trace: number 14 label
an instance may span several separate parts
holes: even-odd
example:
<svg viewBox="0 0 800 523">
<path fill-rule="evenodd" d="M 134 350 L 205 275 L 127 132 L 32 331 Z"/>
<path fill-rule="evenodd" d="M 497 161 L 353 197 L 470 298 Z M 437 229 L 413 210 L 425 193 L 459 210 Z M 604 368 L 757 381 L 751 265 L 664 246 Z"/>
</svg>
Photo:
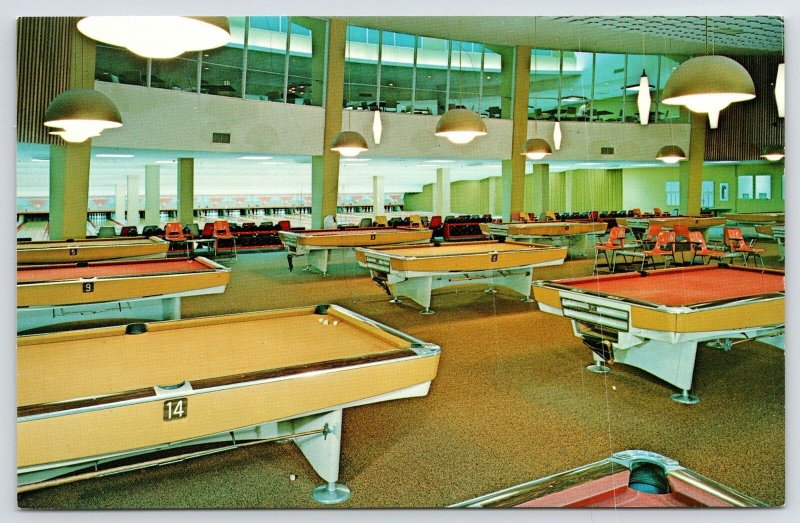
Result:
<svg viewBox="0 0 800 523">
<path fill-rule="evenodd" d="M 186 418 L 188 413 L 187 409 L 188 407 L 188 398 L 184 397 L 165 401 L 163 405 L 163 421 L 171 421 Z"/>
</svg>

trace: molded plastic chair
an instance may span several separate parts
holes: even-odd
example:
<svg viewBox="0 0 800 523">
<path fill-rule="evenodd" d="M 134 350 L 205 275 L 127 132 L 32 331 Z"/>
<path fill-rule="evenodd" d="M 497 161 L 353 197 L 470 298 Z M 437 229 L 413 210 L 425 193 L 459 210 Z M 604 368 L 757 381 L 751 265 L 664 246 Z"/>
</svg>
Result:
<svg viewBox="0 0 800 523">
<path fill-rule="evenodd" d="M 410 221 L 410 226 L 413 228 L 421 228 L 422 226 L 421 216 L 416 214 L 409 217 Z"/>
<path fill-rule="evenodd" d="M 97 236 L 98 238 L 102 238 L 115 237 L 117 232 L 113 226 L 102 226 L 98 229 Z"/>
<path fill-rule="evenodd" d="M 695 264 L 695 260 L 699 255 L 704 264 L 708 264 L 713 259 L 720 261 L 724 258 L 729 257 L 736 256 L 736 254 L 729 253 L 723 250 L 714 249 L 707 245 L 704 237 L 701 231 L 691 231 L 689 234 L 689 243 L 693 253 L 691 264 Z"/>
<path fill-rule="evenodd" d="M 291 224 L 289 220 L 282 220 L 277 223 L 277 225 L 280 230 L 287 231 L 291 230 Z"/>
<path fill-rule="evenodd" d="M 651 259 L 651 264 L 655 269 L 655 257 L 660 256 L 664 257 L 664 268 L 667 268 L 670 259 L 674 260 L 675 231 L 661 231 L 657 237 L 655 245 L 652 249 L 642 251 L 643 256 L 641 270 L 643 270 L 648 259 Z"/>
<path fill-rule="evenodd" d="M 132 225 L 128 226 L 124 226 L 122 227 L 120 232 L 120 236 L 137 236 L 138 234 L 138 230 L 136 226 Z"/>
<path fill-rule="evenodd" d="M 360 220 L 359 227 L 361 228 L 365 228 L 372 227 L 372 223 L 373 223 L 371 218 L 363 218 Z"/>
<path fill-rule="evenodd" d="M 743 257 L 744 265 L 747 265 L 748 256 L 752 254 L 755 258 L 761 262 L 762 268 L 764 267 L 763 254 L 766 250 L 759 248 L 752 247 L 756 240 L 754 239 L 748 244 L 744 238 L 740 228 L 725 228 L 723 232 L 724 241 L 731 253 L 740 253 Z"/>
<path fill-rule="evenodd" d="M 595 257 L 594 261 L 593 274 L 597 274 L 597 265 L 599 253 L 603 252 L 608 267 L 611 272 L 615 272 L 615 264 L 616 252 L 622 250 L 624 247 L 626 232 L 626 228 L 622 226 L 611 227 L 608 240 L 603 243 L 596 244 L 595 249 Z M 609 261 L 609 252 L 612 252 L 612 256 Z"/>
<path fill-rule="evenodd" d="M 379 227 L 387 227 L 388 225 L 388 221 L 386 216 L 384 215 L 379 215 L 377 216 L 376 217 L 376 226 Z"/>
<path fill-rule="evenodd" d="M 164 239 L 170 242 L 170 246 L 183 244 L 184 249 L 185 248 L 187 257 L 190 257 L 190 246 L 184 233 L 181 224 L 177 222 L 170 222 L 165 225 Z"/>
<path fill-rule="evenodd" d="M 212 236 L 214 239 L 214 255 L 217 256 L 220 240 L 232 240 L 232 250 L 234 259 L 238 259 L 236 244 L 236 237 L 231 232 L 229 223 L 225 220 L 218 220 L 213 222 L 213 231 Z"/>
</svg>

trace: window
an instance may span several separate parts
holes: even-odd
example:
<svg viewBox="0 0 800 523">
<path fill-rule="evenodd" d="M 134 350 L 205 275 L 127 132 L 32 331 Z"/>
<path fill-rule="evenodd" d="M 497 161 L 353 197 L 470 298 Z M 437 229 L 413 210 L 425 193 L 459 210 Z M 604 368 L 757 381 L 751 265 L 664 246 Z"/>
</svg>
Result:
<svg viewBox="0 0 800 523">
<path fill-rule="evenodd" d="M 754 194 L 756 199 L 771 199 L 771 175 L 756 175 L 755 178 L 755 192 Z"/>
<path fill-rule="evenodd" d="M 680 181 L 666 181 L 666 206 L 680 206 Z"/>
<path fill-rule="evenodd" d="M 701 191 L 701 207 L 709 208 L 714 206 L 714 181 L 703 181 Z"/>
<path fill-rule="evenodd" d="M 753 183 L 753 176 L 738 176 L 738 186 L 737 199 L 753 199 L 753 192 L 754 188 Z"/>
</svg>

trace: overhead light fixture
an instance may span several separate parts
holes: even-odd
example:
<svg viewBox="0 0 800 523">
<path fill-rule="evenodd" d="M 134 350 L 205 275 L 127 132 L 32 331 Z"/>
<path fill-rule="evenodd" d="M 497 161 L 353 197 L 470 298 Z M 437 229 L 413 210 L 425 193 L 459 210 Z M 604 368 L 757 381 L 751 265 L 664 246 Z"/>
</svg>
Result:
<svg viewBox="0 0 800 523">
<path fill-rule="evenodd" d="M 77 25 L 78 30 L 88 37 L 98 41 L 128 49 L 134 53 L 144 57 L 162 59 L 172 58 L 189 51 L 197 51 L 215 48 L 225 45 L 230 41 L 231 36 L 227 17 L 142 16 L 89 16 L 80 20 Z"/>
<path fill-rule="evenodd" d="M 363 162 L 368 162 L 372 160 L 369 158 L 345 158 L 340 161 L 348 163 Z"/>
<path fill-rule="evenodd" d="M 778 67 L 775 83 L 775 89 L 774 89 L 778 115 L 781 119 L 785 117 L 785 64 L 781 62 Z"/>
<path fill-rule="evenodd" d="M 539 138 L 534 138 L 526 141 L 521 154 L 532 160 L 541 160 L 546 156 L 552 154 L 552 150 L 550 145 L 546 140 Z"/>
<path fill-rule="evenodd" d="M 784 158 L 785 155 L 784 148 L 779 146 L 769 146 L 762 150 L 760 157 L 765 159 L 769 161 L 778 161 Z"/>
<path fill-rule="evenodd" d="M 284 162 L 259 162 L 259 165 L 286 165 L 286 163 Z"/>
<path fill-rule="evenodd" d="M 135 156 L 132 154 L 128 154 L 108 153 L 99 153 L 94 156 L 97 158 L 131 158 Z"/>
<path fill-rule="evenodd" d="M 55 131 L 51 131 L 50 134 L 61 136 L 65 141 L 75 143 L 83 142 L 89 138 L 99 136 L 103 130 L 122 126 L 122 120 L 118 109 L 111 99 L 100 92 L 90 89 L 71 89 L 60 94 L 52 100 L 45 111 L 44 120 L 44 126 L 62 129 Z"/>
<path fill-rule="evenodd" d="M 348 130 L 337 134 L 330 148 L 334 151 L 339 152 L 342 156 L 349 157 L 354 157 L 364 151 L 368 150 L 368 146 L 366 141 L 360 133 L 350 130 L 351 116 L 352 112 L 348 112 Z M 352 85 L 351 79 L 352 69 L 348 68 L 348 94 L 347 98 L 351 100 L 350 92 Z M 350 54 L 350 40 L 347 43 L 347 57 L 349 60 Z"/>
<path fill-rule="evenodd" d="M 644 69 L 639 83 L 637 102 L 637 106 L 639 113 L 641 125 L 647 125 L 649 121 L 651 99 L 648 78 Z"/>
<path fill-rule="evenodd" d="M 37 158 L 31 158 L 30 162 L 45 162 L 45 163 L 49 162 L 49 159 Z"/>
<path fill-rule="evenodd" d="M 357 132 L 348 130 L 340 132 L 335 138 L 333 143 L 331 146 L 331 150 L 339 152 L 342 156 L 349 157 L 354 157 L 364 151 L 369 150 L 366 141 L 362 135 Z"/>
<path fill-rule="evenodd" d="M 478 114 L 468 109 L 458 108 L 450 110 L 440 118 L 436 126 L 435 135 L 447 138 L 451 143 L 458 144 L 465 144 L 471 142 L 475 137 L 487 135 L 487 131 L 484 123 Z"/>
<path fill-rule="evenodd" d="M 373 134 L 374 144 L 380 144 L 382 133 L 382 124 L 380 116 L 380 110 L 374 111 L 373 124 L 372 128 Z"/>
<path fill-rule="evenodd" d="M 475 138 L 479 136 L 485 136 L 487 132 L 486 126 L 478 114 L 461 106 L 461 101 L 459 98 L 459 106 L 448 111 L 438 120 L 435 132 L 435 136 L 444 137 L 454 144 L 465 144 L 470 142 Z M 461 79 L 463 75 L 461 64 L 461 54 L 463 42 L 459 41 L 459 93 L 461 93 Z"/>
<path fill-rule="evenodd" d="M 158 164 L 172 164 L 177 163 L 176 160 L 157 160 L 153 163 Z"/>
<path fill-rule="evenodd" d="M 556 150 L 560 150 L 562 135 L 560 124 L 560 121 L 556 121 L 554 126 L 553 139 L 554 145 Z"/>
<path fill-rule="evenodd" d="M 665 85 L 663 103 L 670 105 L 685 105 L 691 112 L 708 113 L 710 128 L 714 129 L 718 127 L 719 112 L 730 104 L 755 98 L 755 88 L 752 78 L 745 68 L 734 60 L 723 56 L 714 55 L 696 57 L 684 62 L 673 71 Z"/>
<path fill-rule="evenodd" d="M 456 161 L 454 160 L 450 160 L 443 159 L 439 160 L 427 160 L 422 163 L 429 164 L 438 164 L 449 163 L 453 163 Z"/>
<path fill-rule="evenodd" d="M 241 156 L 236 158 L 239 160 L 270 160 L 274 158 L 271 156 Z"/>
<path fill-rule="evenodd" d="M 661 148 L 657 153 L 656 158 L 667 164 L 677 164 L 679 161 L 686 160 L 686 154 L 679 146 L 673 145 L 668 145 Z"/>
</svg>

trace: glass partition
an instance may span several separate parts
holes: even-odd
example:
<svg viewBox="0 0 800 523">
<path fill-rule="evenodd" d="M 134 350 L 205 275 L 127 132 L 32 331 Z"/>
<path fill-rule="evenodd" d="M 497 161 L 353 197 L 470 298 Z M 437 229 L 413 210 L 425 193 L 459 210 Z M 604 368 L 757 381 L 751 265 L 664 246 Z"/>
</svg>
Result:
<svg viewBox="0 0 800 523">
<path fill-rule="evenodd" d="M 448 110 L 457 107 L 463 107 L 480 113 L 483 109 L 480 97 L 483 55 L 483 46 L 472 42 L 452 41 L 451 58 L 450 91 Z"/>
<path fill-rule="evenodd" d="M 412 112 L 413 98 L 415 44 L 415 36 L 387 31 L 382 31 L 381 36 L 382 42 L 380 72 L 380 86 L 381 96 L 386 102 L 387 107 L 396 107 L 396 112 Z"/>
<path fill-rule="evenodd" d="M 386 106 L 383 95 L 378 101 L 378 83 L 380 48 L 379 37 L 379 31 L 352 26 L 348 26 L 345 54 L 344 97 L 344 106 L 357 110 L 377 110 L 380 104 L 382 111 Z"/>
<path fill-rule="evenodd" d="M 560 51 L 533 49 L 531 53 L 531 78 L 529 92 L 528 115 L 530 119 L 554 119 L 558 118 L 559 101 Z"/>
<path fill-rule="evenodd" d="M 425 37 L 420 37 L 417 52 L 414 108 L 427 114 L 444 114 L 447 100 L 449 76 L 448 71 L 450 44 L 449 40 Z"/>
<path fill-rule="evenodd" d="M 96 59 L 95 76 L 96 80 L 135 85 L 147 85 L 147 59 L 132 53 L 126 49 L 116 47 L 103 44 L 96 44 Z"/>
<path fill-rule="evenodd" d="M 481 95 L 483 114 L 491 118 L 501 118 L 502 96 L 502 58 L 500 54 L 484 46 Z"/>
<path fill-rule="evenodd" d="M 596 117 L 593 105 L 593 85 L 594 57 L 593 53 L 573 52 L 563 51 L 562 56 L 560 110 L 561 120 L 574 120 L 587 121 Z"/>
<path fill-rule="evenodd" d="M 647 74 L 651 98 L 649 121 L 655 123 L 664 119 L 665 113 L 661 111 L 656 111 L 657 99 L 656 85 L 659 80 L 659 55 L 638 55 L 632 54 L 627 56 L 626 80 L 624 88 L 625 92 L 625 109 L 626 121 L 640 122 L 638 104 L 639 86 L 643 72 Z"/>
<path fill-rule="evenodd" d="M 286 64 L 286 51 L 288 40 L 288 17 L 249 17 L 246 87 L 246 98 L 284 102 L 285 98 L 284 83 Z"/>
<path fill-rule="evenodd" d="M 312 30 L 291 21 L 289 39 L 289 63 L 288 68 L 286 102 L 304 105 L 311 105 L 312 67 Z"/>
</svg>

